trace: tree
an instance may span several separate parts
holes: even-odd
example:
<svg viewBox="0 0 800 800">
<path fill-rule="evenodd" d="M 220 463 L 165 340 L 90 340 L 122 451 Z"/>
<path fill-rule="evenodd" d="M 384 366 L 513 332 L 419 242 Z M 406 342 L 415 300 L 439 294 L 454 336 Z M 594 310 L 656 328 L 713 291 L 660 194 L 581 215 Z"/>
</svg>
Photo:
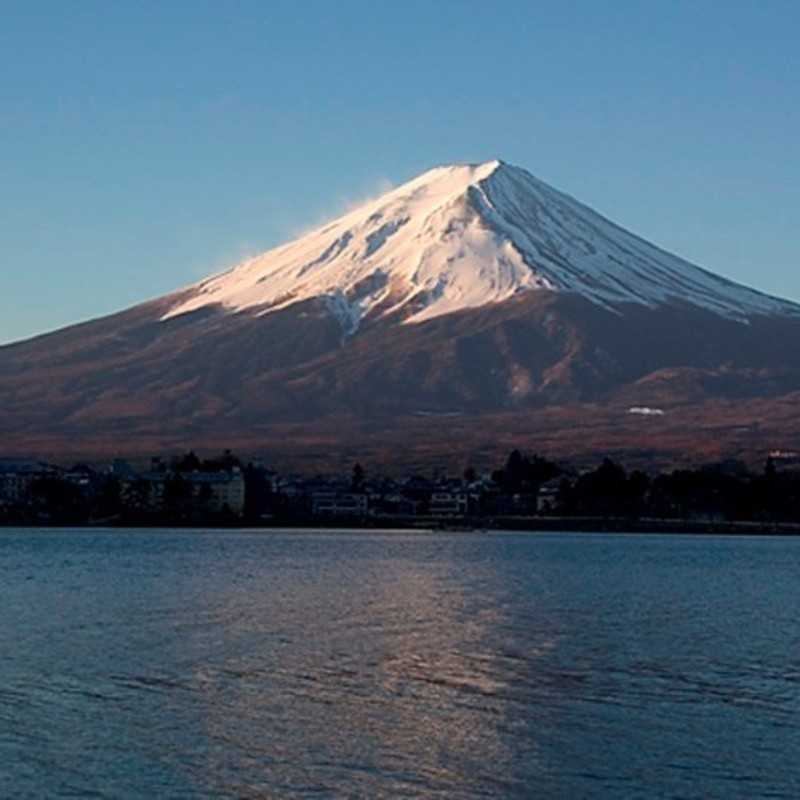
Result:
<svg viewBox="0 0 800 800">
<path fill-rule="evenodd" d="M 272 490 L 272 483 L 264 469 L 251 463 L 246 466 L 243 472 L 245 484 L 245 517 L 249 519 L 255 519 L 273 511 L 276 499 Z"/>
<path fill-rule="evenodd" d="M 56 477 L 49 476 L 37 479 L 32 486 L 31 493 L 34 504 L 39 512 L 46 515 L 53 522 L 68 524 L 76 524 L 85 522 L 88 518 L 89 509 L 84 496 L 78 487 L 69 482 Z"/>
<path fill-rule="evenodd" d="M 627 475 L 623 467 L 606 457 L 596 470 L 581 475 L 574 485 L 571 500 L 573 513 L 608 516 L 627 513 L 628 489 Z"/>
<path fill-rule="evenodd" d="M 524 457 L 519 450 L 514 450 L 509 454 L 505 467 L 492 473 L 492 478 L 503 491 L 512 494 L 537 494 L 541 485 L 561 474 L 559 467 L 554 463 L 535 454 L 532 458 Z"/>
<path fill-rule="evenodd" d="M 191 472 L 199 470 L 201 465 L 200 459 L 197 456 L 193 451 L 189 451 L 189 452 L 173 461 L 172 466 L 173 470 L 177 472 Z"/>
<path fill-rule="evenodd" d="M 167 479 L 164 486 L 164 506 L 167 513 L 172 516 L 184 516 L 190 509 L 193 493 L 191 484 L 178 473 L 176 473 Z"/>
<path fill-rule="evenodd" d="M 202 484 L 197 496 L 198 504 L 204 511 L 208 511 L 212 503 L 214 496 L 211 486 L 207 484 Z"/>
<path fill-rule="evenodd" d="M 94 514 L 101 518 L 106 518 L 116 516 L 122 512 L 121 491 L 120 481 L 113 477 L 109 477 L 103 483 L 98 493 L 95 503 Z"/>
<path fill-rule="evenodd" d="M 365 471 L 359 462 L 353 466 L 351 482 L 351 490 L 355 492 L 359 492 L 363 490 L 365 479 Z"/>
</svg>

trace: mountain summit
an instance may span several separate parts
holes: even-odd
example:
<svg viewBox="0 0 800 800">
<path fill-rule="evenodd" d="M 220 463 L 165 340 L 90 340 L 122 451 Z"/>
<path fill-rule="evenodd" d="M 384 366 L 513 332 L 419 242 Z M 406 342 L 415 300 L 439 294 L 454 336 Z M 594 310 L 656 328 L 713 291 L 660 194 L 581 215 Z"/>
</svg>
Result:
<svg viewBox="0 0 800 800">
<path fill-rule="evenodd" d="M 680 300 L 730 317 L 744 319 L 753 313 L 800 313 L 798 307 L 727 281 L 656 248 L 519 168 L 496 160 L 480 164 L 445 166 L 430 171 L 297 240 L 249 260 L 223 274 L 197 284 L 166 313 L 165 319 L 215 304 L 232 311 L 254 310 L 264 314 L 310 298 L 324 298 L 347 332 L 353 334 L 364 320 L 395 316 L 410 324 L 457 311 L 501 302 L 518 293 L 539 290 L 577 292 L 597 304 L 612 309 L 628 302 L 652 306 Z"/>
<path fill-rule="evenodd" d="M 552 455 L 622 452 L 668 459 L 760 456 L 771 447 L 800 450 L 800 307 L 726 280 L 659 249 L 517 167 L 494 161 L 436 168 L 304 236 L 185 289 L 122 312 L 0 349 L 0 439 L 17 454 L 83 454 L 148 452 L 183 447 L 227 447 L 268 452 L 288 464 L 323 467 L 355 459 L 419 465 L 439 458 L 460 467 L 469 460 L 496 458 L 513 446 L 537 448 Z"/>
</svg>

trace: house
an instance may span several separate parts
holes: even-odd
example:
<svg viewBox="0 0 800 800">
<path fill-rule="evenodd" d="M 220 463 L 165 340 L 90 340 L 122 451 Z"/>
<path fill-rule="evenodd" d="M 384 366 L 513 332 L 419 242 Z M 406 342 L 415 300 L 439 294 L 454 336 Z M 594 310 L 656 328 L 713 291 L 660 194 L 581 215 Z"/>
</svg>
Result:
<svg viewBox="0 0 800 800">
<path fill-rule="evenodd" d="M 539 486 L 536 502 L 536 511 L 538 515 L 547 515 L 552 513 L 558 508 L 558 497 L 560 489 L 561 478 L 555 478 Z"/>
<path fill-rule="evenodd" d="M 468 513 L 469 505 L 469 495 L 464 492 L 450 491 L 446 492 L 440 491 L 432 493 L 430 501 L 430 514 L 433 516 L 463 516 Z"/>
<path fill-rule="evenodd" d="M 61 474 L 61 479 L 79 489 L 84 495 L 88 495 L 92 493 L 98 481 L 98 473 L 88 465 L 82 464 L 74 466 L 69 470 Z"/>
<path fill-rule="evenodd" d="M 204 501 L 205 507 L 212 512 L 221 512 L 227 510 L 238 516 L 244 514 L 245 504 L 245 484 L 244 477 L 240 468 L 234 466 L 233 470 L 207 473 L 197 471 L 181 475 L 192 487 L 193 497 Z"/>
<path fill-rule="evenodd" d="M 328 491 L 320 491 L 312 493 L 312 513 L 316 516 L 336 516 L 363 517 L 367 515 L 369 506 L 368 497 L 365 493 Z"/>
<path fill-rule="evenodd" d="M 20 461 L 10 461 L 2 460 L 0 464 L 0 502 L 13 505 L 25 502 L 29 499 L 31 489 L 35 481 L 55 474 L 55 469 L 41 462 L 24 460 Z"/>
<path fill-rule="evenodd" d="M 419 503 L 418 501 L 406 497 L 399 493 L 390 493 L 379 497 L 370 501 L 370 509 L 373 514 L 389 516 L 414 516 L 418 513 Z"/>
<path fill-rule="evenodd" d="M 126 461 L 122 459 L 115 458 L 112 463 L 109 470 L 109 474 L 120 482 L 133 480 L 137 477 L 135 469 Z"/>
<path fill-rule="evenodd" d="M 167 473 L 159 471 L 152 471 L 138 474 L 134 473 L 127 474 L 120 481 L 120 495 L 123 505 L 136 511 L 157 512 L 163 511 L 164 507 L 165 489 L 168 477 Z"/>
<path fill-rule="evenodd" d="M 781 470 L 787 470 L 800 471 L 800 452 L 787 450 L 774 450 L 769 453 L 769 458 L 775 467 Z"/>
</svg>

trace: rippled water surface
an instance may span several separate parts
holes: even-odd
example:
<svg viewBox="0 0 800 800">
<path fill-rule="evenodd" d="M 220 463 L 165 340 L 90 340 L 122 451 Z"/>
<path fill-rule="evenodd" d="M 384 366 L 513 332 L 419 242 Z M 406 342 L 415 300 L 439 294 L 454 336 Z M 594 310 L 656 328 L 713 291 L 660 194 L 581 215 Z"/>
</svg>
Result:
<svg viewBox="0 0 800 800">
<path fill-rule="evenodd" d="M 98 797 L 121 798 L 303 797 L 800 798 L 800 539 L 488 534 L 144 532 L 68 532 L 0 530 L 0 798 Z"/>
</svg>

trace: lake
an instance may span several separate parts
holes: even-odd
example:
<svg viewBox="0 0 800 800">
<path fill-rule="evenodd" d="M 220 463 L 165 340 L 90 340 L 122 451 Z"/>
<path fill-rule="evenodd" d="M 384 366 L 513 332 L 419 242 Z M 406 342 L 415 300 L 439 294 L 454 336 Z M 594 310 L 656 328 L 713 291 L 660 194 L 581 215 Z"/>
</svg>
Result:
<svg viewBox="0 0 800 800">
<path fill-rule="evenodd" d="M 402 798 L 798 798 L 800 788 L 800 539 L 757 537 L 319 532 L 0 531 L 0 798 Z"/>
</svg>

